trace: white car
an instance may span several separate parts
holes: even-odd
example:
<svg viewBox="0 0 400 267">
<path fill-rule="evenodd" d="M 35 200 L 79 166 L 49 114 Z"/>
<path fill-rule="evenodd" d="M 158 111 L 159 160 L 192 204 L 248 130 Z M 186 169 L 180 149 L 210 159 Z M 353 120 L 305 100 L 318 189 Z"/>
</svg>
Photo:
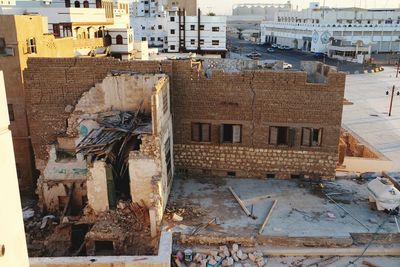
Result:
<svg viewBox="0 0 400 267">
<path fill-rule="evenodd" d="M 292 64 L 291 64 L 284 62 L 283 65 L 283 69 L 292 69 Z"/>
<path fill-rule="evenodd" d="M 274 44 L 271 45 L 272 48 L 277 48 L 278 46 L 278 45 L 274 43 Z"/>
</svg>

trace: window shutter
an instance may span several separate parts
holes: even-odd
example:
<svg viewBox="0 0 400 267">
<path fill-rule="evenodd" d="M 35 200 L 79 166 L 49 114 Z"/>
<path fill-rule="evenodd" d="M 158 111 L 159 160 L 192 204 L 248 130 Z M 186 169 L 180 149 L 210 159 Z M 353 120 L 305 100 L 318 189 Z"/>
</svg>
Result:
<svg viewBox="0 0 400 267">
<path fill-rule="evenodd" d="M 311 129 L 309 128 L 302 128 L 302 145 L 305 146 L 311 146 Z"/>
<path fill-rule="evenodd" d="M 220 125 L 220 142 L 221 144 L 225 141 L 223 140 L 224 134 L 224 125 L 222 125 L 224 124 Z"/>
<path fill-rule="evenodd" d="M 273 145 L 277 145 L 278 133 L 278 128 L 276 127 L 270 127 L 270 130 L 269 143 Z"/>
<path fill-rule="evenodd" d="M 289 128 L 288 141 L 288 145 L 292 147 L 293 145 L 294 147 L 295 141 L 295 128 Z"/>
<path fill-rule="evenodd" d="M 201 124 L 201 134 L 202 140 L 200 141 L 206 142 L 210 142 L 210 124 Z"/>
<path fill-rule="evenodd" d="M 321 146 L 322 144 L 322 139 L 323 129 L 321 129 L 323 128 L 319 129 L 318 140 L 318 145 Z"/>
<path fill-rule="evenodd" d="M 191 132 L 192 141 L 194 141 L 199 142 L 200 140 L 200 124 L 198 123 L 192 123 L 192 134 Z"/>
<path fill-rule="evenodd" d="M 234 125 L 232 126 L 233 128 L 233 132 L 232 143 L 240 143 L 241 141 L 241 125 Z"/>
</svg>

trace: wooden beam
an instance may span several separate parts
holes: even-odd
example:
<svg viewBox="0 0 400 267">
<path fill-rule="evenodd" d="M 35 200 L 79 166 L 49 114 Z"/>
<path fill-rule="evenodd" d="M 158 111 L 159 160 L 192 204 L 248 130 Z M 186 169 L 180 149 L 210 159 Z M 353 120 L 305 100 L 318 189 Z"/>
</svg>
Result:
<svg viewBox="0 0 400 267">
<path fill-rule="evenodd" d="M 263 230 L 267 224 L 271 217 L 272 213 L 274 209 L 277 204 L 278 200 L 274 200 L 274 201 L 264 221 L 259 231 L 259 235 L 260 234 L 264 231 Z"/>
<path fill-rule="evenodd" d="M 228 187 L 228 188 L 241 207 L 246 214 L 248 216 L 254 219 L 258 218 L 257 217 L 251 214 L 249 210 L 246 207 L 243 202 L 238 196 L 235 192 L 231 187 Z"/>
</svg>

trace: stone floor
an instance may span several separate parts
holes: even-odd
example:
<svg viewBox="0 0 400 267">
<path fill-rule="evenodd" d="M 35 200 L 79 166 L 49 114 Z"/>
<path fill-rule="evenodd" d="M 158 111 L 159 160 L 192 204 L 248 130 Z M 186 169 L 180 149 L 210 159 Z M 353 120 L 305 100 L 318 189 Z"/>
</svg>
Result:
<svg viewBox="0 0 400 267">
<path fill-rule="evenodd" d="M 202 223 L 207 223 L 213 218 L 218 218 L 219 225 L 213 225 L 204 230 L 203 234 L 214 232 L 230 235 L 250 236 L 256 235 L 270 208 L 274 199 L 279 200 L 268 224 L 262 234 L 267 236 L 314 237 L 349 237 L 350 233 L 368 233 L 367 229 L 339 208 L 325 198 L 325 193 L 335 193 L 332 197 L 368 228 L 370 233 L 374 233 L 382 222 L 387 221 L 378 233 L 398 233 L 393 216 L 389 217 L 386 213 L 372 210 L 369 203 L 366 188 L 366 183 L 360 184 L 352 180 L 338 180 L 334 182 L 324 182 L 324 187 L 317 186 L 316 189 L 309 184 L 294 180 L 256 179 L 201 177 L 179 177 L 174 180 L 173 187 L 167 207 L 167 211 L 179 213 L 183 217 L 183 221 L 177 222 L 172 220 L 166 214 L 163 226 L 177 232 L 190 233 Z M 254 220 L 246 215 L 240 207 L 228 189 L 230 185 L 258 219 Z M 261 196 L 268 196 L 261 200 L 254 199 Z"/>
</svg>

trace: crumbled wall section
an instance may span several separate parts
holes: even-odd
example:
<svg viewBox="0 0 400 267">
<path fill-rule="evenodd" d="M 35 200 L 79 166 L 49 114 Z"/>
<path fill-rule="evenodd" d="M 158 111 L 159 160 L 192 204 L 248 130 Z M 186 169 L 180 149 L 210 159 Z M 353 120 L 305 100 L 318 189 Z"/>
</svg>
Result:
<svg viewBox="0 0 400 267">
<path fill-rule="evenodd" d="M 105 78 L 110 71 L 115 70 L 126 70 L 152 74 L 159 73 L 171 73 L 171 62 L 165 61 L 121 61 L 111 58 L 30 58 L 28 61 L 28 67 L 24 72 L 28 118 L 30 125 L 32 142 L 36 160 L 39 167 L 44 166 L 48 156 L 46 150 L 46 145 L 55 142 L 57 134 L 64 133 L 67 128 L 67 120 L 70 114 L 67 107 L 70 105 L 74 106 L 83 93 L 87 91 Z"/>
</svg>

